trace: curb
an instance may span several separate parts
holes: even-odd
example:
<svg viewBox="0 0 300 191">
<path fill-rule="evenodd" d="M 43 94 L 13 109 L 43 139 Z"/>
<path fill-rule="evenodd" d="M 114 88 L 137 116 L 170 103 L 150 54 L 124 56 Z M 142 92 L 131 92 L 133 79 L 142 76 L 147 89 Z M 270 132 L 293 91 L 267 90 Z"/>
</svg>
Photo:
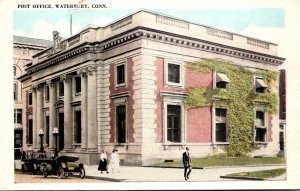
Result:
<svg viewBox="0 0 300 191">
<path fill-rule="evenodd" d="M 285 167 L 285 165 L 283 164 L 260 164 L 258 165 L 250 165 L 234 166 L 217 166 L 201 167 L 192 167 L 192 169 L 211 169 L 228 168 L 235 168 L 252 167 L 260 167 L 277 166 L 281 166 Z M 142 166 L 142 167 L 159 168 L 182 168 L 184 167 L 168 166 Z"/>
<path fill-rule="evenodd" d="M 251 167 L 262 167 L 277 166 L 284 166 L 284 167 L 287 165 L 283 164 L 259 164 L 257 165 L 250 165 L 234 166 L 215 166 L 205 167 L 201 167 L 204 169 L 208 169 L 223 168 L 236 168 Z"/>
<path fill-rule="evenodd" d="M 246 177 L 240 176 L 228 176 L 224 175 L 226 176 L 220 176 L 220 178 L 232 179 L 247 180 L 258 180 L 263 181 L 261 180 L 265 180 L 267 179 L 254 177 L 250 177 L 244 176 Z"/>
<path fill-rule="evenodd" d="M 170 168 L 183 169 L 184 167 L 169 166 L 143 166 L 141 167 L 152 168 Z M 202 167 L 190 167 L 193 169 L 205 169 Z"/>
</svg>

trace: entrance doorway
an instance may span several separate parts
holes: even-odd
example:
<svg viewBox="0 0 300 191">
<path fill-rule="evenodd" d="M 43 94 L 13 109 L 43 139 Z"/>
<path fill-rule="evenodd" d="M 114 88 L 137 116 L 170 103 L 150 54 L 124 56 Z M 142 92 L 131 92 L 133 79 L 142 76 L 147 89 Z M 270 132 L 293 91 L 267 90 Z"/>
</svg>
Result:
<svg viewBox="0 0 300 191">
<path fill-rule="evenodd" d="M 59 146 L 58 150 L 60 151 L 63 150 L 64 146 L 64 113 L 59 113 L 58 120 L 59 135 L 59 139 L 58 148 Z"/>
</svg>

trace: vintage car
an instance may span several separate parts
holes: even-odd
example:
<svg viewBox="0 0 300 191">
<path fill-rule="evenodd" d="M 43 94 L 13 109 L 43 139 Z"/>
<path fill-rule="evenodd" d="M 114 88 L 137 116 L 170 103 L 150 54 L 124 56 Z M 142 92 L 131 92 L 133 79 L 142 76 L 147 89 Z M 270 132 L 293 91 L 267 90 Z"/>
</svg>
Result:
<svg viewBox="0 0 300 191">
<path fill-rule="evenodd" d="M 29 152 L 25 153 L 25 151 L 22 155 L 21 159 L 23 163 L 21 169 L 23 173 L 27 172 L 31 174 L 35 174 L 41 171 L 39 169 L 41 163 L 43 163 L 46 159 L 46 154 L 41 152 Z"/>
<path fill-rule="evenodd" d="M 71 156 L 57 156 L 59 157 L 54 157 L 50 159 L 45 160 L 44 162 L 40 163 L 39 168 L 45 178 L 50 174 L 57 174 L 59 178 L 66 178 L 70 175 L 74 173 L 78 173 L 79 174 L 81 179 L 83 179 L 85 176 L 85 170 L 83 164 L 81 163 L 75 162 L 79 160 L 79 157 Z"/>
</svg>

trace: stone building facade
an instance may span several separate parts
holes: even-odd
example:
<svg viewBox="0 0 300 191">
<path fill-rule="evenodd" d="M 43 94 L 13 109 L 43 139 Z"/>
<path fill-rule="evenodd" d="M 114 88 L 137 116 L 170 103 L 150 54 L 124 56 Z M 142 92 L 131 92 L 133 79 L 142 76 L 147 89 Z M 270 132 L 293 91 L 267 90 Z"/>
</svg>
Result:
<svg viewBox="0 0 300 191">
<path fill-rule="evenodd" d="M 54 46 L 33 56 L 33 64 L 26 69 L 26 74 L 20 78 L 23 83 L 24 107 L 26 113 L 23 122 L 30 131 L 26 131 L 26 137 L 31 137 L 29 146 L 34 149 L 38 149 L 40 145 L 38 134 L 39 129 L 43 127 L 45 134 L 44 145 L 49 152 L 55 148 L 55 139 L 52 133 L 55 127 L 59 128 L 58 146 L 61 153 L 77 155 L 87 164 L 93 164 L 97 163 L 100 151 L 104 149 L 109 153 L 116 148 L 119 152 L 121 163 L 143 165 L 168 159 L 180 159 L 185 146 L 189 146 L 193 156 L 204 157 L 224 145 L 216 140 L 216 130 L 214 118 L 215 108 L 209 107 L 203 107 L 186 110 L 183 105 L 186 95 L 185 90 L 190 87 L 204 87 L 213 88 L 217 77 L 211 73 L 199 74 L 189 70 L 185 65 L 203 58 L 212 59 L 219 58 L 231 61 L 241 66 L 258 70 L 278 71 L 278 66 L 282 64 L 284 59 L 277 56 L 277 45 L 275 44 L 193 23 L 149 11 L 141 10 L 118 20 L 105 27 L 87 27 L 79 33 L 63 41 L 55 31 L 54 36 Z M 266 153 L 274 156 L 278 151 L 278 129 L 279 121 L 276 113 L 270 121 L 270 126 L 267 134 L 272 138 L 265 141 L 263 149 L 257 150 L 254 154 Z M 217 76 L 226 81 L 226 76 Z"/>
<path fill-rule="evenodd" d="M 25 74 L 25 69 L 28 64 L 32 62 L 32 55 L 33 55 L 45 49 L 50 46 L 52 42 L 50 41 L 18 36 L 13 36 L 13 46 L 14 50 L 13 63 L 13 67 L 14 77 L 13 81 L 14 111 L 14 147 L 17 151 L 25 145 L 26 150 L 26 144 L 24 145 L 23 138 L 23 121 L 25 114 L 23 108 L 23 100 L 22 83 L 17 79 L 21 76 Z"/>
</svg>

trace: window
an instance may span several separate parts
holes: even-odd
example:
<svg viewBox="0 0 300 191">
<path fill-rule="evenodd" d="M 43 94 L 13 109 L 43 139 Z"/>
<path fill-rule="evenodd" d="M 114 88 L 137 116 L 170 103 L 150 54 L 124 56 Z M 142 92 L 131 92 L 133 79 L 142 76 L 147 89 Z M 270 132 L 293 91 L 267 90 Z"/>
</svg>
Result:
<svg viewBox="0 0 300 191">
<path fill-rule="evenodd" d="M 170 64 L 169 62 L 168 67 L 168 82 L 175 83 L 180 83 L 180 65 L 174 64 Z"/>
<path fill-rule="evenodd" d="M 81 77 L 75 77 L 75 93 L 80 93 L 81 91 Z"/>
<path fill-rule="evenodd" d="M 115 67 L 115 84 L 116 82 L 115 86 L 118 87 L 125 87 L 126 85 L 126 67 L 125 63 L 120 63 L 122 64 L 116 64 Z"/>
<path fill-rule="evenodd" d="M 181 106 L 179 105 L 167 105 L 167 141 L 172 142 L 181 142 Z"/>
<path fill-rule="evenodd" d="M 227 142 L 227 135 L 226 120 L 226 116 L 227 110 L 225 109 L 220 108 L 216 108 L 215 111 L 215 141 L 218 142 Z"/>
<path fill-rule="evenodd" d="M 117 142 L 120 143 L 125 143 L 126 141 L 126 106 L 124 105 L 120 105 L 116 106 L 116 119 L 117 135 Z"/>
<path fill-rule="evenodd" d="M 255 122 L 255 141 L 258 142 L 266 142 L 266 139 L 267 129 L 265 125 L 265 112 L 263 111 L 256 111 Z"/>
<path fill-rule="evenodd" d="M 17 83 L 14 83 L 14 93 L 13 91 L 14 95 L 14 100 L 17 100 Z"/>
<path fill-rule="evenodd" d="M 28 122 L 28 144 L 32 144 L 33 142 L 33 126 L 32 119 L 29 119 Z"/>
<path fill-rule="evenodd" d="M 32 93 L 29 93 L 28 96 L 28 105 L 32 105 Z"/>
<path fill-rule="evenodd" d="M 59 96 L 64 96 L 64 82 L 62 81 L 60 82 L 59 83 Z"/>
<path fill-rule="evenodd" d="M 15 109 L 14 112 L 14 123 L 17 123 L 22 124 L 22 110 L 20 109 Z"/>
<path fill-rule="evenodd" d="M 219 88 L 226 89 L 228 84 L 230 81 L 228 77 L 223 73 L 216 73 L 216 88 Z"/>
<path fill-rule="evenodd" d="M 258 93 L 264 93 L 267 88 L 268 87 L 263 78 L 257 77 L 255 79 L 255 92 Z"/>
<path fill-rule="evenodd" d="M 45 116 L 45 138 L 46 144 L 50 145 L 49 144 L 49 138 L 50 134 L 49 123 L 49 116 Z"/>
<path fill-rule="evenodd" d="M 164 76 L 165 84 L 168 86 L 182 87 L 183 86 L 183 82 L 184 76 L 183 68 L 182 64 L 177 61 L 175 61 L 169 60 L 171 61 L 166 61 L 164 67 Z"/>
<path fill-rule="evenodd" d="M 45 101 L 48 102 L 49 100 L 49 87 L 50 86 L 46 85 L 44 90 L 45 92 Z"/>
<path fill-rule="evenodd" d="M 77 110 L 79 111 L 75 111 L 74 114 L 74 143 L 81 143 L 81 110 Z"/>
</svg>

